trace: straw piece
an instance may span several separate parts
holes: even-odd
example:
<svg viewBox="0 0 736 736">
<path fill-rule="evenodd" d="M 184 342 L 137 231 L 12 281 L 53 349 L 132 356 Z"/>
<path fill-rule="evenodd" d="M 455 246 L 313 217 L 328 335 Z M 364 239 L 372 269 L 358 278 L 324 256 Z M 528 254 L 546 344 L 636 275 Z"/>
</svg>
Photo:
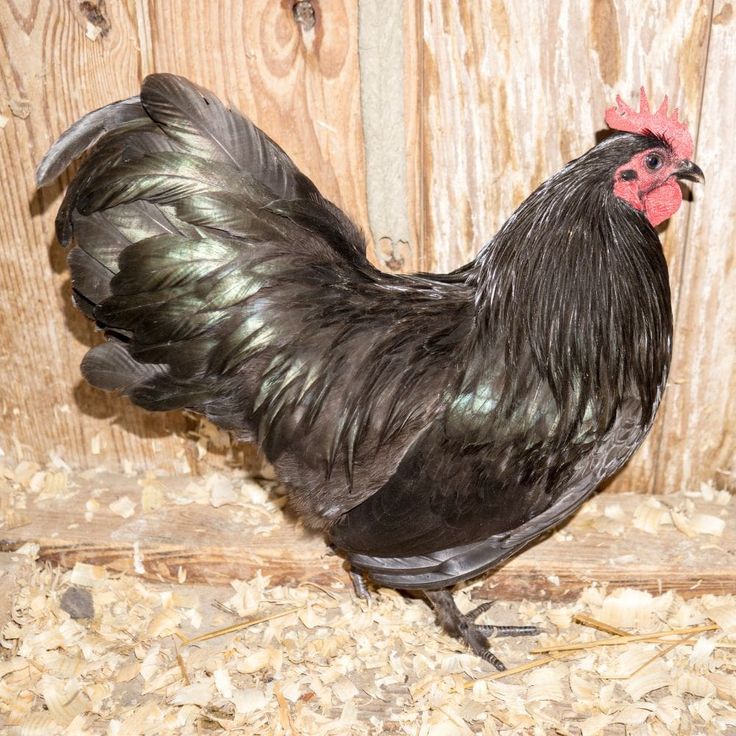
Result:
<svg viewBox="0 0 736 736">
<path fill-rule="evenodd" d="M 629 633 L 585 614 L 579 613 L 572 617 L 574 621 L 582 625 L 592 627 L 617 636 L 627 636 Z"/>
<path fill-rule="evenodd" d="M 692 634 L 718 630 L 718 626 L 712 624 L 679 629 L 674 629 L 667 631 L 644 634 L 619 636 L 588 642 L 580 642 L 532 649 L 530 653 L 544 653 L 582 650 L 604 646 L 614 646 L 631 642 L 641 642 L 660 643 L 664 637 L 683 634 Z"/>
<path fill-rule="evenodd" d="M 250 621 L 244 622 L 203 634 L 188 640 L 180 636 L 182 646 L 186 646 L 211 639 L 251 627 L 261 623 L 265 622 L 298 612 L 300 608 L 293 608 L 288 610 Z"/>
</svg>

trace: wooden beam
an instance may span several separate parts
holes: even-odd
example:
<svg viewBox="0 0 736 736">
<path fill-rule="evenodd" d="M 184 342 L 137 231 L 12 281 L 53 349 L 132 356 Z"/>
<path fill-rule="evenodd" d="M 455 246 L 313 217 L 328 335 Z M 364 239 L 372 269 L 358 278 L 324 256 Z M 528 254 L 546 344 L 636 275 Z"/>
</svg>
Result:
<svg viewBox="0 0 736 736">
<path fill-rule="evenodd" d="M 338 578 L 348 583 L 344 560 L 332 553 L 319 535 L 310 534 L 272 504 L 244 502 L 242 493 L 235 503 L 214 508 L 200 495 L 200 503 L 176 504 L 191 496 L 192 477 L 170 477 L 153 481 L 120 475 L 89 475 L 76 478 L 67 495 L 40 498 L 29 491 L 19 496 L 7 491 L 0 536 L 0 552 L 10 552 L 28 543 L 39 544 L 38 559 L 68 568 L 79 562 L 105 566 L 108 570 L 141 575 L 151 580 L 176 581 L 185 571 L 187 583 L 226 584 L 233 579 L 248 579 L 260 571 L 276 584 L 308 581 L 325 584 Z M 736 526 L 732 507 L 697 498 L 694 511 L 725 519 L 722 537 L 699 534 L 689 537 L 670 523 L 657 526 L 654 534 L 635 527 L 632 520 L 643 503 L 651 502 L 651 497 L 632 494 L 603 495 L 591 500 L 565 528 L 522 553 L 487 578 L 475 595 L 507 600 L 532 599 L 570 600 L 592 583 L 632 587 L 657 593 L 672 589 L 685 596 L 728 593 L 736 589 Z M 142 489 L 154 482 L 163 506 L 143 514 Z M 664 497 L 658 515 L 669 520 L 669 509 L 684 508 L 688 500 L 680 494 Z M 126 512 L 113 504 L 125 495 L 135 504 L 128 519 L 120 516 Z"/>
</svg>

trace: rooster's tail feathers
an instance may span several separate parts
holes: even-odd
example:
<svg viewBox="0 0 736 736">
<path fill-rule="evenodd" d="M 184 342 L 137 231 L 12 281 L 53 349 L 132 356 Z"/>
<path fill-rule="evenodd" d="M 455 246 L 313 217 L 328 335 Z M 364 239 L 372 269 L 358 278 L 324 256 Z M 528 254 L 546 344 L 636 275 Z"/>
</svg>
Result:
<svg viewBox="0 0 736 736">
<path fill-rule="evenodd" d="M 140 96 L 109 105 L 85 116 L 60 137 L 39 166 L 37 176 L 40 186 L 51 182 L 76 158 L 91 149 L 68 189 L 57 217 L 57 234 L 62 245 L 75 241 L 69 259 L 75 302 L 86 315 L 95 320 L 112 341 L 89 352 L 82 371 L 93 385 L 122 392 L 147 409 L 186 407 L 221 416 L 234 409 L 219 407 L 223 375 L 212 377 L 213 369 L 227 374 L 276 337 L 260 312 L 269 308 L 269 299 L 254 297 L 264 286 L 270 295 L 311 271 L 320 286 L 320 274 L 366 267 L 365 244 L 357 229 L 339 209 L 324 199 L 279 146 L 243 116 L 223 105 L 214 95 L 175 75 L 159 74 L 145 78 Z"/>
<path fill-rule="evenodd" d="M 76 159 L 95 144 L 106 134 L 132 120 L 143 119 L 145 115 L 137 95 L 128 99 L 107 105 L 87 114 L 65 131 L 55 142 L 46 154 L 36 170 L 36 181 L 40 188 L 50 184 Z"/>
</svg>

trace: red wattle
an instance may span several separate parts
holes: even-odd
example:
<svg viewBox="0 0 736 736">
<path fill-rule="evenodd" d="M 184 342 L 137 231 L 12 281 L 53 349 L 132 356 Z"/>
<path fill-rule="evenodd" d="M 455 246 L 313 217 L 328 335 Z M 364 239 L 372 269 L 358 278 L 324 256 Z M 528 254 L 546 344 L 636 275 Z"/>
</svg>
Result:
<svg viewBox="0 0 736 736">
<path fill-rule="evenodd" d="M 667 182 L 648 193 L 644 196 L 644 208 L 647 218 L 654 227 L 663 222 L 673 215 L 679 207 L 682 201 L 682 191 L 678 182 L 674 178 L 670 178 Z"/>
</svg>

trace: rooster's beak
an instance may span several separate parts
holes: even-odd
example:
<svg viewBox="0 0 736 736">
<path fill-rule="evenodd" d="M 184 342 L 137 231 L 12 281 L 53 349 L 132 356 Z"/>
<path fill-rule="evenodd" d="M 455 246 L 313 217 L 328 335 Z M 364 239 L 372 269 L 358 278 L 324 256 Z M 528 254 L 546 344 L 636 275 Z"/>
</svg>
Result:
<svg viewBox="0 0 736 736">
<path fill-rule="evenodd" d="M 697 164 L 689 160 L 681 160 L 679 167 L 674 171 L 675 175 L 678 180 L 687 180 L 695 182 L 704 183 L 704 173 Z"/>
</svg>

